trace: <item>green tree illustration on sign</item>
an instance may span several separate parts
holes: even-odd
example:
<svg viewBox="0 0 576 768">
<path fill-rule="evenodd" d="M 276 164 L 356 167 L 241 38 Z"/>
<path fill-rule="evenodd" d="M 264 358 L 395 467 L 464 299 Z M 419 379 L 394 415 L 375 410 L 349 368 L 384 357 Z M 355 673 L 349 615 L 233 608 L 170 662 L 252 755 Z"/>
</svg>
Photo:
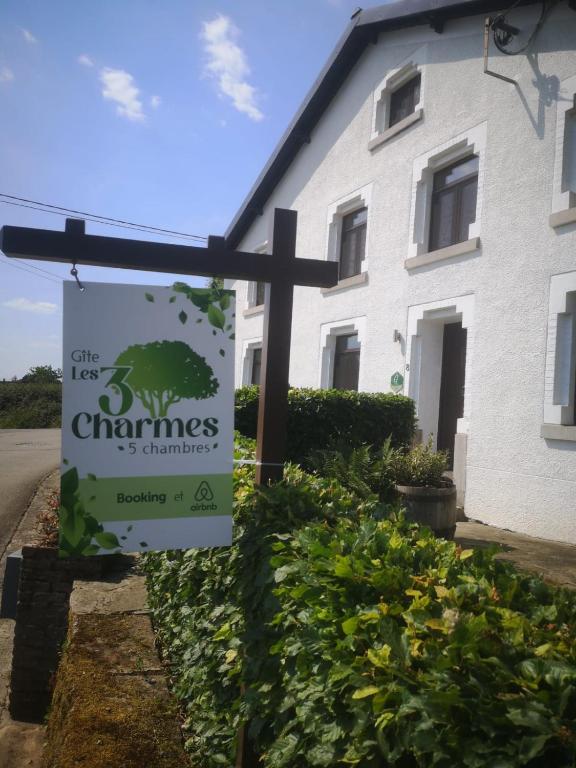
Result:
<svg viewBox="0 0 576 768">
<path fill-rule="evenodd" d="M 206 399 L 214 396 L 219 388 L 219 382 L 214 376 L 213 369 L 207 364 L 205 359 L 192 350 L 187 344 L 181 341 L 162 341 L 139 345 L 132 345 L 118 356 L 115 364 L 132 368 L 124 380 L 140 400 L 152 418 L 167 416 L 169 407 L 183 399 Z"/>
</svg>

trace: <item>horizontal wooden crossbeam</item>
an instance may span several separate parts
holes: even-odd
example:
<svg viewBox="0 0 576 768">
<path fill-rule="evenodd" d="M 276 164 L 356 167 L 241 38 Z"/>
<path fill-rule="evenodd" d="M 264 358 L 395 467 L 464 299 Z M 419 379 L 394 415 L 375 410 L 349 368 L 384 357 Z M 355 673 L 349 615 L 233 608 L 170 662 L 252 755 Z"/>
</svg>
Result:
<svg viewBox="0 0 576 768">
<path fill-rule="evenodd" d="M 338 283 L 338 266 L 335 262 L 300 258 L 288 260 L 277 259 L 268 254 L 227 250 L 224 239 L 210 238 L 208 248 L 82 234 L 24 227 L 4 226 L 0 231 L 0 249 L 7 257 L 62 262 L 83 265 L 129 269 L 211 277 L 215 276 L 242 280 L 272 282 L 278 279 L 284 279 L 294 285 L 318 287 L 330 287 Z"/>
</svg>

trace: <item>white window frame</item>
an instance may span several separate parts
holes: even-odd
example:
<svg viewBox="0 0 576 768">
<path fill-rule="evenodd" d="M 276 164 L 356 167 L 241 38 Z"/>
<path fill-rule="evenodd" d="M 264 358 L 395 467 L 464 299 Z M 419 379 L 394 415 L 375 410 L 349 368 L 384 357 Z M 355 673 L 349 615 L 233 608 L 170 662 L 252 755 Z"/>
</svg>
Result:
<svg viewBox="0 0 576 768">
<path fill-rule="evenodd" d="M 541 432 L 542 436 L 554 439 L 567 439 L 576 441 L 576 399 L 575 395 L 576 383 L 576 271 L 554 275 L 550 278 L 550 291 L 544 391 L 544 421 Z"/>
<path fill-rule="evenodd" d="M 367 211 L 366 238 L 364 258 L 361 263 L 361 269 L 360 273 L 344 280 L 340 281 L 339 285 L 350 284 L 363 281 L 362 277 L 368 270 L 368 263 L 369 243 L 371 224 L 371 210 L 372 184 L 369 184 L 345 196 L 334 202 L 329 206 L 327 216 L 327 229 L 326 260 L 338 262 L 339 264 L 342 238 L 342 223 L 345 216 L 355 211 L 365 207 Z"/>
<path fill-rule="evenodd" d="M 480 245 L 481 218 L 484 199 L 484 184 L 487 124 L 483 122 L 415 158 L 413 168 L 408 254 L 405 267 L 410 269 L 477 250 Z M 429 251 L 430 221 L 434 174 L 447 166 L 476 154 L 479 160 L 477 202 L 475 221 L 469 225 L 468 240 L 434 251 Z"/>
<path fill-rule="evenodd" d="M 251 385 L 253 358 L 253 353 L 255 349 L 262 349 L 263 343 L 262 337 L 257 337 L 255 338 L 247 339 L 243 341 L 242 352 L 242 386 L 247 386 Z"/>
<path fill-rule="evenodd" d="M 263 312 L 264 304 L 256 304 L 256 281 L 251 281 L 248 283 L 247 296 L 247 308 L 244 314 L 256 314 Z M 254 249 L 254 252 L 263 254 L 267 253 L 268 241 L 265 241 Z"/>
<path fill-rule="evenodd" d="M 344 335 L 357 334 L 360 347 L 360 352 L 358 386 L 358 391 L 363 391 L 364 364 L 363 364 L 366 334 L 366 316 L 336 321 L 320 325 L 320 353 L 319 358 L 321 362 L 319 374 L 319 389 L 329 389 L 333 387 L 334 362 L 335 358 L 336 338 Z"/>
<path fill-rule="evenodd" d="M 557 111 L 553 183 L 552 210 L 550 218 L 550 225 L 556 227 L 571 223 L 576 222 L 576 189 L 570 190 L 565 183 L 566 169 L 566 154 L 567 150 L 566 141 L 566 123 L 570 113 L 576 112 L 576 74 L 560 83 L 559 95 L 556 101 Z M 572 136 L 572 152 L 576 153 L 576 136 Z"/>
<path fill-rule="evenodd" d="M 428 55 L 428 46 L 421 46 L 396 67 L 388 72 L 374 90 L 371 131 L 369 149 L 372 150 L 422 118 L 424 113 L 425 83 L 426 78 L 424 65 L 427 61 Z M 389 126 L 390 114 L 390 100 L 392 94 L 418 74 L 419 72 L 421 76 L 420 89 L 420 96 L 413 113 L 391 127 Z"/>
</svg>

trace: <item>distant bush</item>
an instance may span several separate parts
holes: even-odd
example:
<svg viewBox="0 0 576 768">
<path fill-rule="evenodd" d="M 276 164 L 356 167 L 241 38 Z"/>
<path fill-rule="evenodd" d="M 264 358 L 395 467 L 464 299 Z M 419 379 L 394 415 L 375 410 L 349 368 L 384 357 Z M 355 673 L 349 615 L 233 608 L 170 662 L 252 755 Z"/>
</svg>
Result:
<svg viewBox="0 0 576 768">
<path fill-rule="evenodd" d="M 43 383 L 1 382 L 0 387 L 0 428 L 44 428 L 61 427 L 61 396 L 62 388 L 60 383 Z"/>
<path fill-rule="evenodd" d="M 315 451 L 344 442 L 351 447 L 367 444 L 379 446 L 390 436 L 393 448 L 410 444 L 414 432 L 415 420 L 414 403 L 410 398 L 400 395 L 377 393 L 367 393 L 344 390 L 289 389 L 288 398 L 288 427 L 287 460 L 307 465 L 307 458 Z M 256 385 L 237 389 L 236 394 L 235 428 L 246 437 L 256 437 L 256 429 L 259 389 Z"/>
</svg>

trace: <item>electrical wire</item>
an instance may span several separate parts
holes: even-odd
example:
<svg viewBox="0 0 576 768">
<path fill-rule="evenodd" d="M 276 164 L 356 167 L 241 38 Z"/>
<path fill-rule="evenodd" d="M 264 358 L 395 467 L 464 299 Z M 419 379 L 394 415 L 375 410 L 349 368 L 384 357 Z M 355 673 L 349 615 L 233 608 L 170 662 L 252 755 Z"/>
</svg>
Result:
<svg viewBox="0 0 576 768">
<path fill-rule="evenodd" d="M 506 20 L 507 15 L 523 0 L 517 0 L 506 11 L 502 12 L 493 18 L 491 24 L 495 46 L 503 54 L 510 56 L 518 55 L 526 51 L 532 44 L 543 25 L 549 13 L 558 0 L 547 3 L 546 0 L 542 0 L 540 16 L 533 30 L 528 39 L 519 49 L 513 50 L 507 50 L 506 47 L 510 41 L 511 37 L 510 33 L 502 29 L 498 29 L 497 22 Z"/>
<path fill-rule="evenodd" d="M 82 218 L 75 216 L 71 216 L 65 213 L 58 211 L 46 210 L 40 207 L 19 203 L 9 201 L 0 199 L 0 204 L 4 204 L 34 210 L 42 213 L 63 216 L 67 218 L 72 218 L 104 225 L 113 226 L 111 227 L 126 229 L 130 231 L 141 231 L 150 234 L 159 234 L 155 231 L 127 225 L 118 224 L 86 216 Z M 170 235 L 171 238 L 182 239 L 189 242 L 191 237 L 182 235 Z"/>
<path fill-rule="evenodd" d="M 74 217 L 81 218 L 97 223 L 105 224 L 157 234 L 164 234 L 180 238 L 207 241 L 207 237 L 198 235 L 171 230 L 150 225 L 140 224 L 128 221 L 86 212 L 11 195 L 0 193 L 0 198 L 7 198 L 0 201 L 6 204 L 22 207 L 63 216 L 70 214 Z"/>
<path fill-rule="evenodd" d="M 49 273 L 44 270 L 40 270 L 25 262 L 24 263 L 20 262 L 17 263 L 6 260 L 1 260 L 0 263 L 1 264 L 15 268 L 33 275 L 50 281 L 59 284 L 64 280 L 53 273 Z M 35 272 L 31 271 L 34 269 L 38 270 Z"/>
</svg>

